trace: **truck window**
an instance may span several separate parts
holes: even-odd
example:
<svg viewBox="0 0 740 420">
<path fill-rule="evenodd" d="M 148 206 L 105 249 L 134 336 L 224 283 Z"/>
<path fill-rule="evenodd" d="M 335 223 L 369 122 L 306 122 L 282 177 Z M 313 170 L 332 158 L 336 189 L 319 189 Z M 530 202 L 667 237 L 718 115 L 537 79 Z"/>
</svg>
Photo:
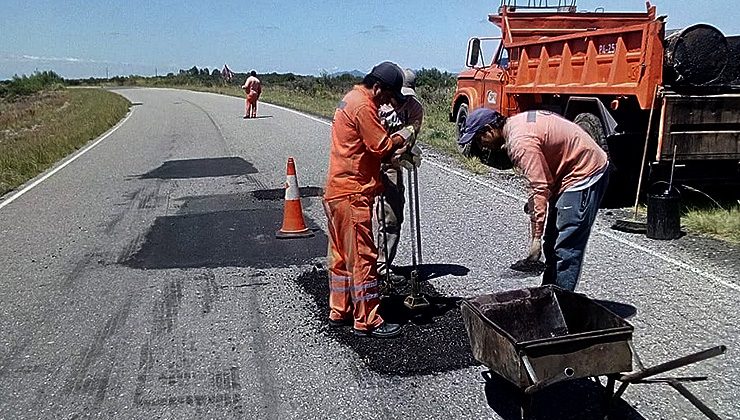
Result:
<svg viewBox="0 0 740 420">
<path fill-rule="evenodd" d="M 509 62 L 509 60 L 508 49 L 504 48 L 502 48 L 496 63 L 502 68 L 508 68 Z"/>
<path fill-rule="evenodd" d="M 482 68 L 490 66 L 492 64 L 501 43 L 501 37 L 481 37 L 479 38 L 471 38 L 468 44 L 468 48 L 467 63 L 468 67 Z M 508 54 L 507 56 L 507 63 L 508 61 Z"/>
</svg>

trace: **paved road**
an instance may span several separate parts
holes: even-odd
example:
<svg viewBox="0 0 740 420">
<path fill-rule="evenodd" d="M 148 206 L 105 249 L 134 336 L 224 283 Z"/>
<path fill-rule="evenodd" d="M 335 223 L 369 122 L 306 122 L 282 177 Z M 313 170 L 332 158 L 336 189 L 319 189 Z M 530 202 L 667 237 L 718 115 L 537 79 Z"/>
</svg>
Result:
<svg viewBox="0 0 740 420">
<path fill-rule="evenodd" d="M 163 89 L 122 89 L 117 91 L 135 104 L 129 117 L 101 142 L 19 197 L 5 196 L 0 211 L 0 419 L 23 418 L 326 418 L 513 419 L 518 412 L 514 390 L 498 381 L 484 382 L 481 368 L 472 359 L 455 299 L 538 284 L 537 278 L 521 276 L 507 268 L 526 248 L 526 221 L 521 213 L 522 183 L 505 173 L 473 177 L 442 156 L 429 157 L 420 170 L 425 272 L 432 278 L 427 289 L 438 305 L 430 317 L 410 317 L 395 298 L 388 301 L 386 316 L 406 323 L 404 338 L 382 342 L 354 339 L 348 331 L 330 331 L 326 324 L 325 221 L 318 196 L 325 176 L 330 128 L 326 122 L 264 104 L 257 120 L 241 120 L 242 103 L 238 98 Z M 687 385 L 724 418 L 740 418 L 739 313 L 738 251 L 688 237 L 664 244 L 608 230 L 611 215 L 603 214 L 593 235 L 579 291 L 603 302 L 635 325 L 634 345 L 647 366 L 717 344 L 728 345 L 727 354 L 681 370 L 682 375 L 709 375 L 709 381 Z M 665 385 L 638 385 L 629 387 L 614 417 L 630 419 L 702 418 L 699 413 L 674 391 Z M 598 419 L 598 384 L 585 380 L 555 385 L 538 395 L 536 413 L 541 418 Z M 307 223 L 316 230 L 315 238 L 277 243 L 273 236 L 282 218 L 281 190 L 288 155 L 296 158 Z M 402 244 L 398 262 L 409 262 L 408 243 Z"/>
</svg>

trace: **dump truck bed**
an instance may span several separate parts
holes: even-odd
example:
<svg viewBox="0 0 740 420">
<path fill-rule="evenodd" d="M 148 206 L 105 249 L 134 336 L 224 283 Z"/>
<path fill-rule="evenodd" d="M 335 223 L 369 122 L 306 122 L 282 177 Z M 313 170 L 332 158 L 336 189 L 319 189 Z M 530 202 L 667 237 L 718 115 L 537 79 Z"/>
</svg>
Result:
<svg viewBox="0 0 740 420">
<path fill-rule="evenodd" d="M 655 7 L 651 6 L 647 13 L 545 13 L 513 12 L 503 9 L 501 15 L 490 15 L 489 19 L 500 27 L 509 56 L 510 80 L 506 87 L 506 92 L 514 94 L 622 95 L 635 96 L 642 110 L 651 108 L 656 85 L 662 84 L 663 52 L 663 21 L 655 18 Z"/>
</svg>

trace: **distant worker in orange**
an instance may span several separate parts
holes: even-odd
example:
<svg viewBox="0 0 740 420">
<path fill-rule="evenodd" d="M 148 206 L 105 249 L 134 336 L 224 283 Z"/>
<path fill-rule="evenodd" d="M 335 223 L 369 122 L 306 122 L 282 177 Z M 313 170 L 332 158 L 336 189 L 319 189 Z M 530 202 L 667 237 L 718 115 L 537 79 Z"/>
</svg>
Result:
<svg viewBox="0 0 740 420">
<path fill-rule="evenodd" d="M 388 135 L 380 121 L 378 110 L 381 105 L 389 103 L 395 98 L 402 100 L 403 71 L 396 65 L 390 62 L 383 62 L 374 67 L 371 72 L 340 101 L 333 119 L 328 175 L 324 195 L 324 209 L 328 220 L 329 242 L 328 265 L 329 270 L 330 304 L 329 326 L 353 325 L 355 335 L 383 338 L 396 336 L 401 333 L 401 325 L 386 323 L 378 313 L 380 301 L 377 267 L 377 252 L 372 231 L 373 204 L 375 197 L 381 193 L 383 186 L 380 178 L 381 161 L 397 157 L 407 149 L 408 143 L 413 140 L 414 130 L 411 125 Z"/>
<path fill-rule="evenodd" d="M 505 149 L 514 165 L 521 170 L 529 182 L 530 192 L 528 206 L 531 217 L 531 241 L 529 253 L 525 260 L 538 261 L 544 251 L 545 261 L 543 284 L 554 284 L 571 291 L 575 290 L 580 275 L 585 250 L 596 215 L 608 183 L 608 162 L 606 153 L 587 133 L 576 124 L 548 111 L 526 111 L 507 118 L 495 111 L 485 108 L 477 108 L 467 117 L 459 144 L 465 144 L 474 141 L 483 147 L 493 150 Z"/>
<path fill-rule="evenodd" d="M 261 91 L 261 82 L 256 76 L 256 71 L 252 70 L 249 76 L 242 87 L 245 91 L 246 95 L 245 106 L 245 114 L 243 118 L 256 118 L 257 104 Z"/>
</svg>

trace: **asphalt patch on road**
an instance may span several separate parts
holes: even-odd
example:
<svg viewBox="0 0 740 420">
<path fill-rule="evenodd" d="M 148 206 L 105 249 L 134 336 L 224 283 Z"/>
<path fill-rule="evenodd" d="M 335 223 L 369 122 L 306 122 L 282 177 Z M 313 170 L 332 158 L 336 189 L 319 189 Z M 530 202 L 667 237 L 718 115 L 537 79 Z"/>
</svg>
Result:
<svg viewBox="0 0 740 420">
<path fill-rule="evenodd" d="M 327 334 L 338 342 L 351 348 L 363 359 L 370 370 L 386 375 L 407 377 L 432 374 L 456 370 L 478 365 L 473 357 L 458 304 L 461 298 L 441 296 L 431 285 L 424 283 L 422 290 L 432 305 L 424 311 L 413 312 L 403 305 L 404 294 L 397 294 L 382 299 L 380 313 L 387 322 L 402 324 L 404 329 L 400 337 L 389 339 L 382 339 L 358 337 L 353 334 L 351 327 L 328 328 L 328 278 L 327 271 L 314 269 L 299 276 L 296 281 L 303 290 L 312 297 L 317 307 L 317 311 L 314 315 L 327 330 Z"/>
<path fill-rule="evenodd" d="M 200 268 L 233 267 L 275 268 L 310 263 L 314 258 L 326 256 L 327 242 L 326 236 L 311 219 L 306 217 L 306 225 L 315 232 L 315 237 L 307 238 L 277 240 L 275 236 L 276 231 L 282 226 L 283 208 L 264 208 L 259 209 L 220 211 L 216 212 L 158 217 L 146 235 L 141 246 L 129 255 L 123 255 L 119 258 L 120 264 L 139 269 Z"/>
<path fill-rule="evenodd" d="M 231 176 L 237 176 L 258 173 L 257 169 L 249 162 L 239 157 L 223 157 L 221 158 L 213 158 L 174 160 L 164 162 L 161 166 L 147 173 L 140 176 L 141 179 L 178 179 Z"/>
<path fill-rule="evenodd" d="M 252 192 L 252 196 L 258 200 L 268 200 L 273 201 L 285 199 L 285 188 L 280 188 L 278 189 L 273 189 L 257 190 Z M 300 198 L 313 197 L 321 197 L 323 194 L 323 189 L 319 187 L 314 187 L 308 186 L 299 188 Z"/>
</svg>

